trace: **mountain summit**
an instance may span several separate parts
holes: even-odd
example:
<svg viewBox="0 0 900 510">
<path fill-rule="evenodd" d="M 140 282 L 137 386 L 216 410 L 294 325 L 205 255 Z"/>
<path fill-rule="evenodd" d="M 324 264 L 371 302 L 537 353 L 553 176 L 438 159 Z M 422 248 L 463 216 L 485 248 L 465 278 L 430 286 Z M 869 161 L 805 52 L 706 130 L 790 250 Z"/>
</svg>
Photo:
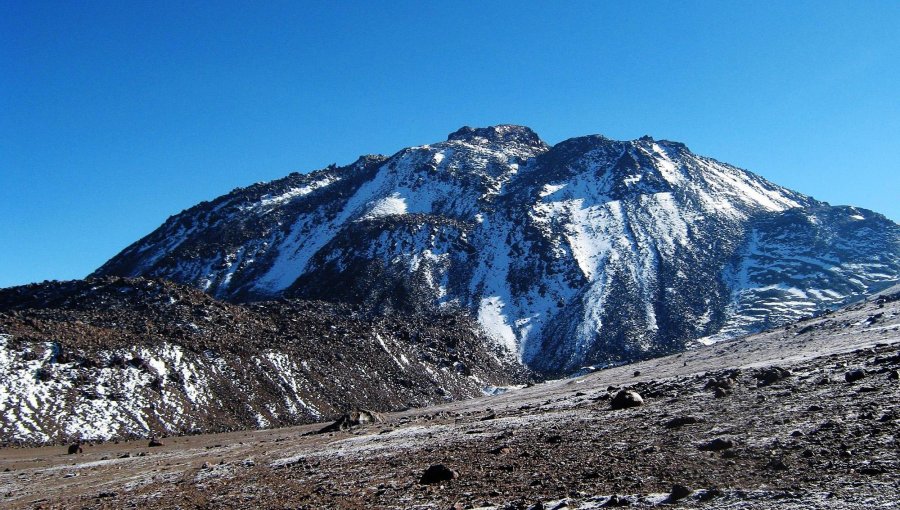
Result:
<svg viewBox="0 0 900 510">
<path fill-rule="evenodd" d="M 466 125 L 448 136 L 448 141 L 464 141 L 470 143 L 478 143 L 482 141 L 488 143 L 513 143 L 526 144 L 546 149 L 547 146 L 534 131 L 527 127 L 514 125 L 499 125 L 483 128 L 473 128 Z"/>
<path fill-rule="evenodd" d="M 94 275 L 161 277 L 194 286 L 222 299 L 248 301 L 285 296 L 343 302 L 379 310 L 412 311 L 439 307 L 467 310 L 499 345 L 530 367 L 549 373 L 568 373 L 586 365 L 638 359 L 683 349 L 692 341 L 708 342 L 749 333 L 847 303 L 900 281 L 900 227 L 877 213 L 852 207 L 834 207 L 772 183 L 752 173 L 690 152 L 684 144 L 646 137 L 620 142 L 597 135 L 573 138 L 549 147 L 528 127 L 502 125 L 484 128 L 461 127 L 443 142 L 404 149 L 389 157 L 368 155 L 347 166 L 329 168 L 240 189 L 180 213 L 103 265 Z"/>
</svg>

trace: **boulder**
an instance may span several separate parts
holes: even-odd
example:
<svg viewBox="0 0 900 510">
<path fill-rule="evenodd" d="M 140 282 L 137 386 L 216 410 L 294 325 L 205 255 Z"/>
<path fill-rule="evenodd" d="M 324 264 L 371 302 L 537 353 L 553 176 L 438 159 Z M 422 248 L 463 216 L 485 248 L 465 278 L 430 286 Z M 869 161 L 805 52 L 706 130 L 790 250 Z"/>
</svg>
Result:
<svg viewBox="0 0 900 510">
<path fill-rule="evenodd" d="M 729 449 L 733 447 L 733 441 L 729 439 L 716 438 L 708 442 L 698 445 L 698 449 L 704 451 L 720 451 Z"/>
<path fill-rule="evenodd" d="M 673 418 L 665 423 L 665 428 L 677 428 L 686 425 L 698 423 L 698 419 L 692 416 L 679 416 Z"/>
<path fill-rule="evenodd" d="M 679 484 L 674 484 L 670 493 L 667 499 L 668 502 L 673 502 L 678 501 L 685 498 L 694 492 L 689 488 L 683 485 Z"/>
<path fill-rule="evenodd" d="M 381 423 L 385 420 L 382 415 L 374 411 L 362 409 L 359 409 L 341 416 L 336 421 L 317 431 L 317 433 L 325 433 L 350 430 L 355 427 L 370 425 L 376 423 Z"/>
<path fill-rule="evenodd" d="M 458 478 L 459 474 L 455 471 L 442 464 L 437 464 L 431 466 L 424 471 L 419 481 L 420 484 L 433 484 L 451 480 Z"/>
<path fill-rule="evenodd" d="M 633 390 L 622 389 L 613 398 L 610 403 L 611 409 L 615 410 L 636 407 L 642 405 L 644 401 L 640 394 Z"/>
<path fill-rule="evenodd" d="M 776 366 L 770 366 L 772 367 L 767 367 L 757 370 L 754 376 L 757 380 L 757 386 L 760 387 L 767 386 L 792 376 L 791 372 L 789 370 Z"/>
<path fill-rule="evenodd" d="M 847 383 L 852 383 L 860 380 L 866 377 L 866 372 L 861 369 L 854 369 L 846 372 L 844 378 Z"/>
</svg>

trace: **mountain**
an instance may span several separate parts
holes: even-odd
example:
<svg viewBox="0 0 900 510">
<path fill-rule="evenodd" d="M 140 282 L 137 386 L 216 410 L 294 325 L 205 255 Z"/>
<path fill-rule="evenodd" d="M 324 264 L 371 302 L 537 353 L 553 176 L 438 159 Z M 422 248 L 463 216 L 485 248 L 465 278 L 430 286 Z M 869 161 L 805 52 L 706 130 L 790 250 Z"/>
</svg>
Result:
<svg viewBox="0 0 900 510">
<path fill-rule="evenodd" d="M 193 286 L 223 300 L 242 302 L 290 297 L 359 305 L 374 311 L 462 310 L 474 316 L 492 340 L 532 368 L 546 373 L 570 373 L 586 365 L 614 363 L 650 357 L 761 330 L 845 304 L 900 281 L 900 226 L 872 211 L 851 207 L 835 207 L 774 184 L 750 172 L 692 153 L 684 144 L 647 137 L 621 142 L 598 136 L 577 137 L 549 146 L 527 127 L 502 125 L 485 128 L 462 127 L 443 142 L 408 148 L 390 156 L 364 156 L 349 166 L 328 168 L 239 189 L 174 216 L 99 268 L 94 275 L 163 278 Z"/>
<path fill-rule="evenodd" d="M 220 302 L 197 290 L 162 280 L 110 278 L 83 281 L 51 282 L 0 290 L 0 443 L 41 444 L 78 440 L 101 440 L 260 428 L 316 422 L 356 408 L 395 410 L 483 395 L 484 390 L 527 380 L 528 374 L 478 334 L 478 325 L 468 318 L 447 313 L 403 317 L 387 314 L 372 318 L 346 305 L 290 300 L 239 305 Z"/>
</svg>

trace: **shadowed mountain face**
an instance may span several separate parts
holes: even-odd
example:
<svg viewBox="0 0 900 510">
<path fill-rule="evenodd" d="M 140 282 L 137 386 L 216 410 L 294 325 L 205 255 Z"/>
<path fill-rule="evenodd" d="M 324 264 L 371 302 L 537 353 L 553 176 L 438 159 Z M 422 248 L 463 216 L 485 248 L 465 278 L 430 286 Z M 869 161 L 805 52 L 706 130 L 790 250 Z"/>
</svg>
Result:
<svg viewBox="0 0 900 510">
<path fill-rule="evenodd" d="M 495 342 L 533 368 L 549 373 L 571 372 L 583 366 L 639 359 L 682 349 L 691 341 L 714 341 L 756 331 L 846 303 L 900 281 L 900 227 L 877 213 L 852 207 L 834 207 L 769 182 L 752 173 L 692 153 L 683 144 L 648 138 L 618 142 L 599 136 L 576 137 L 550 147 L 527 127 L 503 125 L 485 128 L 462 128 L 440 143 L 407 148 L 390 157 L 366 156 L 346 167 L 334 167 L 247 187 L 180 213 L 98 269 L 95 275 L 161 277 L 196 287 L 219 298 L 239 302 L 289 296 L 353 304 L 380 311 L 419 311 L 445 307 L 469 312 Z"/>
</svg>

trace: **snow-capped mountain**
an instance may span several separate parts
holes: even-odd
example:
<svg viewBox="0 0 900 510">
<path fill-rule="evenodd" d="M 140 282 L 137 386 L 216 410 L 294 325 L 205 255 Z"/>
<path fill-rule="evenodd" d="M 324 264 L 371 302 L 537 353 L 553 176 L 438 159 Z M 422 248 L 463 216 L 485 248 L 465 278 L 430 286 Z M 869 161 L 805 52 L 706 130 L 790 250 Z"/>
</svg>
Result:
<svg viewBox="0 0 900 510">
<path fill-rule="evenodd" d="M 690 152 L 684 144 L 644 137 L 633 141 L 614 141 L 601 136 L 577 137 L 550 147 L 527 127 L 504 125 L 485 128 L 463 127 L 443 142 L 404 149 L 393 156 L 365 156 L 347 167 L 332 167 L 238 190 L 180 213 L 102 266 L 94 275 L 161 277 L 192 285 L 222 299 L 240 302 L 286 296 L 363 304 L 377 309 L 414 310 L 436 306 L 466 309 L 498 344 L 534 369 L 552 373 L 573 371 L 584 365 L 641 358 L 681 349 L 694 339 L 706 342 L 752 332 L 846 303 L 900 281 L 900 227 L 879 214 L 852 207 L 835 207 L 776 185 L 752 173 Z"/>
</svg>

